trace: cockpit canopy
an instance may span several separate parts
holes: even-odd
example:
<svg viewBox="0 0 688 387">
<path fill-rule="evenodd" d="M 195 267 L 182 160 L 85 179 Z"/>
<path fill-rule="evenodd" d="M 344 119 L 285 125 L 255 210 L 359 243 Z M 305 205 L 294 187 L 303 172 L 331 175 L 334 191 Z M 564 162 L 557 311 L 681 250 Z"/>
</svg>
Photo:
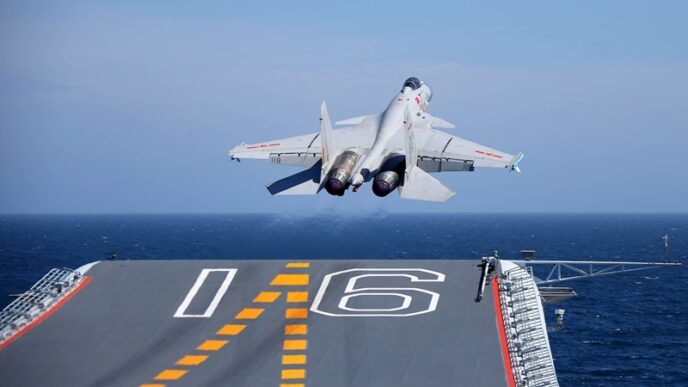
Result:
<svg viewBox="0 0 688 387">
<path fill-rule="evenodd" d="M 404 83 L 402 87 L 402 91 L 405 87 L 409 87 L 413 90 L 416 90 L 422 86 L 422 83 L 418 78 L 414 77 L 409 77 Z"/>
</svg>

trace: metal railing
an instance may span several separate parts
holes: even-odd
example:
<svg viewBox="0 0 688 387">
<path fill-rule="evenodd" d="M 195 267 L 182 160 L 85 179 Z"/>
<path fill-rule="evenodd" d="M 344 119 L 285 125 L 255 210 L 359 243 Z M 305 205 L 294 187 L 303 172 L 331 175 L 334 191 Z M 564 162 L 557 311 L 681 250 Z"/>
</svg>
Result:
<svg viewBox="0 0 688 387">
<path fill-rule="evenodd" d="M 13 336 L 16 332 L 35 320 L 43 313 L 56 303 L 82 281 L 84 277 L 78 272 L 67 268 L 59 269 L 56 268 L 51 270 L 30 288 L 28 291 L 21 294 L 0 312 L 0 343 L 1 343 Z"/>
<path fill-rule="evenodd" d="M 537 286 L 531 275 L 524 268 L 517 267 L 503 273 L 499 283 L 499 292 L 500 302 L 510 359 L 515 381 L 517 386 L 559 386 L 548 342 L 546 326 L 541 316 Z"/>
<path fill-rule="evenodd" d="M 526 268 L 537 283 L 542 285 L 561 282 L 589 277 L 594 277 L 636 271 L 652 269 L 664 267 L 681 266 L 681 262 L 635 262 L 613 261 L 561 260 L 512 260 L 513 263 Z M 551 268 L 546 277 L 543 279 L 533 276 L 533 266 L 545 267 L 551 264 Z"/>
</svg>

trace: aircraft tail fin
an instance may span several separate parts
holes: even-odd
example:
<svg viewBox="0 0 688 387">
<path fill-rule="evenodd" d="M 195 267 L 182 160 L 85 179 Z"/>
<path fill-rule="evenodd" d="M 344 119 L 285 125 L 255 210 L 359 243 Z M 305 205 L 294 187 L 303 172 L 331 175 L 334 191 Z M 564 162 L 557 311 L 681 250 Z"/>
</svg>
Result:
<svg viewBox="0 0 688 387">
<path fill-rule="evenodd" d="M 444 202 L 456 194 L 439 181 L 417 166 L 418 152 L 416 146 L 410 113 L 407 108 L 405 112 L 404 125 L 404 132 L 406 164 L 404 183 L 400 190 L 400 196 L 405 199 Z"/>
<path fill-rule="evenodd" d="M 412 128 L 412 120 L 409 109 L 407 108 L 404 113 L 404 119 L 403 123 L 405 151 L 406 167 L 406 172 L 408 173 L 414 168 L 417 163 L 417 159 L 418 153 L 416 148 L 415 141 L 414 132 Z"/>
<path fill-rule="evenodd" d="M 406 173 L 404 184 L 400 189 L 400 194 L 401 198 L 406 199 L 439 202 L 444 202 L 456 194 L 432 176 L 420 168 L 414 167 L 410 173 Z"/>
<path fill-rule="evenodd" d="M 321 162 L 319 162 L 310 168 L 297 173 L 274 182 L 266 187 L 272 195 L 314 195 L 318 193 L 320 185 Z"/>
<path fill-rule="evenodd" d="M 322 165 L 321 176 L 326 176 L 335 160 L 337 156 L 337 150 L 334 143 L 334 138 L 333 131 L 325 101 L 323 101 L 321 105 L 320 118 L 320 139 L 321 143 Z"/>
</svg>

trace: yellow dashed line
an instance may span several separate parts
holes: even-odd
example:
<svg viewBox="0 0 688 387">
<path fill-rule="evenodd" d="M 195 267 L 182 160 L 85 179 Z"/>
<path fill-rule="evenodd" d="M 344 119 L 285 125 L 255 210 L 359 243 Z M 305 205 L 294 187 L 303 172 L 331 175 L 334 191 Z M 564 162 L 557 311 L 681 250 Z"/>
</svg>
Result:
<svg viewBox="0 0 688 387">
<path fill-rule="evenodd" d="M 307 348 L 307 340 L 285 340 L 284 343 L 283 349 L 286 350 L 306 350 Z"/>
<path fill-rule="evenodd" d="M 309 298 L 309 293 L 307 292 L 288 292 L 287 298 L 287 302 L 290 303 L 301 303 L 308 302 Z"/>
<path fill-rule="evenodd" d="M 306 370 L 304 369 L 290 369 L 286 370 L 282 370 L 281 375 L 282 379 L 304 379 L 305 377 Z"/>
<path fill-rule="evenodd" d="M 228 342 L 228 340 L 206 340 L 204 343 L 197 347 L 197 350 L 214 351 L 216 351 L 220 349 L 225 346 Z"/>
<path fill-rule="evenodd" d="M 309 274 L 277 274 L 269 285 L 276 286 L 307 286 L 309 282 Z M 175 381 L 183 377 L 189 371 L 182 369 L 165 369 L 153 379 Z M 264 308 L 250 308 L 246 307 L 234 316 L 236 320 L 255 320 L 264 312 Z M 200 365 L 208 359 L 208 355 L 185 355 L 175 363 L 180 366 L 193 366 Z M 247 326 L 242 324 L 226 324 L 215 333 L 221 336 L 235 336 L 240 334 Z M 280 297 L 282 292 L 276 291 L 262 291 L 253 299 L 253 303 L 273 303 Z M 229 343 L 229 340 L 207 340 L 200 345 L 196 349 L 200 351 L 218 351 Z M 309 303 L 309 291 L 293 291 L 287 293 L 287 303 Z M 306 361 L 306 354 L 282 355 L 282 365 L 300 365 L 305 367 Z M 305 369 L 285 369 L 281 371 L 282 380 L 305 379 L 307 373 Z M 307 340 L 301 340 L 284 340 L 283 350 L 290 351 L 307 350 Z M 308 308 L 287 308 L 285 312 L 286 319 L 308 319 Z M 306 335 L 308 331 L 307 324 L 286 324 L 285 329 L 285 335 Z M 291 262 L 286 265 L 287 268 L 309 268 L 310 264 L 306 262 Z M 305 383 L 282 383 L 279 387 L 304 387 Z M 140 384 L 140 387 L 165 387 L 165 384 L 156 383 Z"/>
<path fill-rule="evenodd" d="M 310 266 L 311 265 L 307 262 L 291 262 L 293 263 L 288 263 L 286 266 L 286 268 L 309 268 Z"/>
<path fill-rule="evenodd" d="M 272 281 L 270 285 L 285 286 L 305 286 L 309 284 L 309 274 L 278 274 Z"/>
<path fill-rule="evenodd" d="M 179 365 L 198 365 L 204 362 L 208 357 L 209 356 L 203 355 L 187 355 L 180 359 L 176 364 Z"/>
<path fill-rule="evenodd" d="M 285 314 L 286 319 L 306 319 L 308 316 L 308 309 L 304 308 L 287 308 Z"/>
<path fill-rule="evenodd" d="M 308 326 L 305 324 L 294 324 L 292 325 L 286 325 L 284 330 L 284 334 L 287 335 L 306 335 L 308 330 Z"/>
<path fill-rule="evenodd" d="M 261 315 L 264 310 L 263 308 L 245 308 L 234 317 L 239 320 L 244 319 L 255 319 Z"/>
<path fill-rule="evenodd" d="M 228 324 L 224 326 L 215 334 L 220 335 L 222 335 L 235 336 L 239 334 L 243 331 L 246 326 L 247 325 L 233 324 Z"/>
<path fill-rule="evenodd" d="M 166 369 L 157 375 L 154 379 L 157 380 L 177 380 L 182 377 L 182 376 L 188 372 L 187 370 Z"/>
<path fill-rule="evenodd" d="M 303 367 L 302 369 L 282 369 L 281 374 L 282 380 L 305 379 L 306 377 L 306 368 L 307 359 L 306 354 L 289 354 L 289 351 L 307 351 L 308 343 L 304 336 L 308 334 L 308 327 L 305 320 L 301 323 L 297 324 L 285 324 L 284 333 L 286 337 L 301 336 L 303 339 L 285 339 L 283 345 L 282 365 L 287 367 L 297 365 Z M 279 274 L 272 280 L 271 285 L 294 286 L 307 286 L 309 283 L 309 274 Z M 309 303 L 309 292 L 303 289 L 287 292 L 287 304 L 305 303 Z M 286 320 L 304 320 L 308 318 L 308 309 L 303 307 L 301 308 L 286 308 L 285 313 Z M 309 268 L 310 264 L 306 262 L 291 262 L 286 265 L 287 268 Z M 301 383 L 282 383 L 279 387 L 304 387 L 305 385 L 302 380 Z"/>
<path fill-rule="evenodd" d="M 285 365 L 299 365 L 306 364 L 306 359 L 307 361 L 306 355 L 283 355 L 282 358 L 282 364 Z"/>
<path fill-rule="evenodd" d="M 273 302 L 280 296 L 281 292 L 275 292 L 263 291 L 252 301 L 255 303 L 271 303 Z"/>
</svg>

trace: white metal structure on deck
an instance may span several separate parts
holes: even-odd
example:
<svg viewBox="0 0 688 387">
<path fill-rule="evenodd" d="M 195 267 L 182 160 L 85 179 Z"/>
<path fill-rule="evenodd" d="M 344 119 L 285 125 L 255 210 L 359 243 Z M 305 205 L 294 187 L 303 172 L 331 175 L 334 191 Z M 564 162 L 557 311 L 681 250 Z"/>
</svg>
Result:
<svg viewBox="0 0 688 387">
<path fill-rule="evenodd" d="M 507 261 L 501 261 L 501 272 L 499 284 L 499 291 L 500 303 L 512 369 L 515 381 L 518 386 L 559 386 L 549 344 L 545 321 L 537 285 L 530 274 L 522 268 L 511 264 Z"/>
<path fill-rule="evenodd" d="M 0 312 L 0 344 L 11 337 L 19 330 L 32 322 L 56 303 L 79 283 L 84 279 L 79 272 L 68 269 L 58 269 L 56 268 L 51 270 L 27 291 L 23 293 L 1 311 Z"/>
<path fill-rule="evenodd" d="M 660 267 L 673 266 L 681 266 L 680 262 L 617 262 L 613 261 L 559 260 L 512 260 L 511 262 L 526 269 L 533 277 L 538 285 L 554 283 L 589 277 L 594 277 L 627 272 L 646 270 Z M 533 276 L 533 265 L 543 266 L 552 265 L 548 275 L 543 279 Z"/>
</svg>

